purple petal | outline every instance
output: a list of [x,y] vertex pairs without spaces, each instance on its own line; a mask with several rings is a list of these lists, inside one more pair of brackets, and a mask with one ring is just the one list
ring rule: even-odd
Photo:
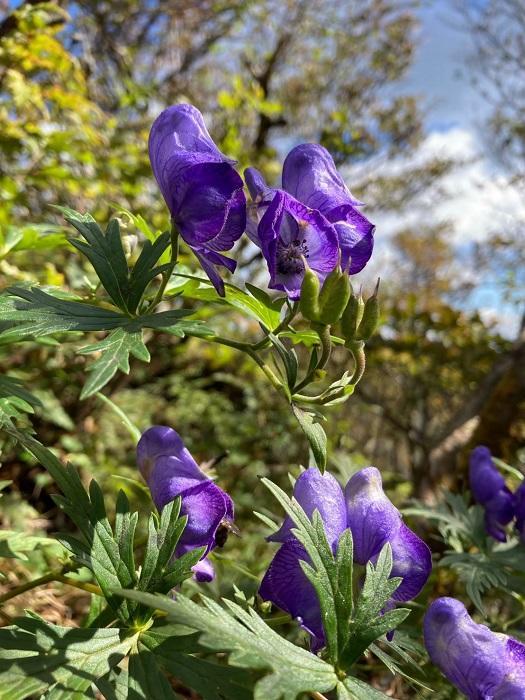
[[512,649],[508,647],[509,636],[492,633],[486,626],[474,623],[462,602],[451,598],[440,598],[431,604],[424,619],[424,639],[427,650],[432,661],[456,687],[469,698],[477,699],[498,697],[508,699],[503,695],[495,695],[508,679],[508,675],[515,670],[516,664],[512,657]]
[[428,546],[403,523],[396,534],[389,542],[392,548],[393,562],[391,577],[401,577],[403,580],[392,596],[393,600],[405,602],[413,599],[418,595],[427,581],[432,569],[431,551]]
[[261,244],[258,233],[258,226],[267,209],[268,203],[270,203],[276,191],[268,187],[261,173],[256,168],[249,168],[244,171],[244,177],[250,193],[252,201],[247,204],[247,211],[246,232],[251,241],[260,248]]
[[493,462],[490,450],[484,446],[478,446],[471,452],[470,459],[469,475],[470,481],[470,487],[475,500],[480,504],[484,504],[493,497],[495,493],[505,487],[505,482],[503,477],[499,472]]
[[496,691],[493,700],[525,700],[525,646],[513,639],[509,637],[506,649],[510,667],[503,681]]
[[262,217],[258,227],[258,236],[263,254],[267,262],[270,274],[270,288],[285,291],[291,299],[299,298],[301,285],[304,272],[303,255],[307,260],[309,265],[318,275],[322,282],[337,263],[339,255],[339,248],[335,228],[317,211],[311,210],[282,191],[276,190],[273,198]]
[[204,244],[217,250],[229,250],[244,232],[246,224],[246,204],[242,180],[229,163],[199,163],[187,167],[177,184],[177,194],[178,204],[176,212],[172,212],[174,219],[180,228],[183,239],[191,246]]
[[341,267],[346,269],[350,261],[349,274],[356,274],[364,268],[371,257],[373,251],[375,226],[362,214],[356,209],[350,205],[343,205],[332,210],[326,214],[326,218],[333,224],[337,233],[341,252]]
[[317,209],[324,214],[335,207],[348,204],[358,207],[361,203],[350,192],[338,172],[332,157],[325,148],[317,144],[303,144],[292,149],[286,158],[283,167],[282,182],[283,188],[297,199],[312,208]]
[[251,167],[244,170],[244,178],[252,199],[255,202],[261,202],[266,198],[271,196],[273,191],[267,184],[262,174],[255,168]]
[[195,547],[206,546],[208,551],[215,546],[215,536],[222,521],[233,517],[233,505],[229,496],[203,474],[196,475],[185,469],[185,465],[174,457],[159,457],[156,461],[149,482],[150,489],[154,503],[159,511],[167,504],[179,496],[181,497],[181,515],[188,515],[188,520],[178,545]]
[[263,600],[270,601],[279,608],[289,613],[293,618],[298,619],[301,625],[313,638],[312,645],[315,651],[324,645],[324,633],[318,599],[315,590],[303,572],[299,563],[300,560],[309,562],[309,558],[303,547],[295,540],[290,540],[281,546],[271,563],[260,586],[259,593]]
[[[337,543],[339,537],[346,528],[346,509],[344,496],[341,487],[335,478],[326,471],[323,475],[315,466],[303,472],[294,484],[293,495],[310,519],[313,514],[314,510],[318,510],[324,523],[327,538],[332,547]],[[292,519],[287,516],[280,530],[266,539],[270,541],[283,543],[294,538],[291,530],[294,526]]]
[[[243,181],[233,168],[232,161],[225,157],[212,141],[199,111],[191,105],[176,105],[165,110],[155,121],[150,132],[149,145],[150,158],[153,171],[175,223],[180,230],[182,237],[190,247],[201,249],[204,244],[207,249],[216,251],[229,250],[244,232],[246,224],[246,202],[243,190]],[[222,283],[213,269],[214,285],[220,289]]]
[[167,426],[152,426],[143,433],[138,443],[136,452],[138,466],[141,473],[145,480],[148,481],[149,475],[156,458],[162,455],[178,455],[181,460],[198,468],[190,453],[185,447],[182,440],[176,431]]
[[341,263],[344,270],[351,260],[349,272],[355,274],[363,269],[372,255],[374,225],[355,208],[362,204],[352,196],[338,172],[331,156],[325,148],[316,144],[303,144],[293,149],[286,158],[283,169],[283,188],[301,202],[323,214],[327,220],[335,225],[341,249]]
[[236,262],[230,258],[205,248],[193,248],[194,253],[213,285],[219,295],[225,297],[224,283],[216,268],[217,265],[227,267],[232,273],[236,267]]
[[206,559],[202,559],[198,562],[192,568],[194,575],[195,580],[200,583],[204,583],[211,582],[215,577],[215,571],[213,566],[207,557]]
[[515,511],[515,500],[514,496],[506,486],[485,503],[485,526],[488,534],[498,541],[505,542],[506,538],[505,526],[513,519]]
[[402,523],[400,513],[383,492],[380,472],[375,467],[369,467],[359,471],[353,475],[347,484],[345,490],[348,524],[352,532],[354,544],[354,560],[363,565],[379,553],[385,543],[392,540],[398,532]]

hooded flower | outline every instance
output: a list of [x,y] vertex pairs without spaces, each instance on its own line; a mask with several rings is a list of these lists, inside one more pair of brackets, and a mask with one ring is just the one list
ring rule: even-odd
[[502,542],[506,542],[505,526],[514,518],[514,497],[510,490],[506,487],[504,479],[495,466],[489,449],[484,446],[478,446],[471,453],[469,474],[471,490],[475,500],[485,507],[485,526],[487,533],[495,539]]
[[[351,529],[354,542],[354,560],[361,564],[375,560],[386,542],[390,542],[393,555],[392,577],[401,577],[402,581],[391,602],[410,600],[418,594],[425,583],[431,571],[431,554],[426,544],[405,526],[398,511],[382,491],[381,478],[378,469],[370,467],[354,474],[343,491],[335,478],[328,473],[321,474],[317,468],[311,468],[302,473],[295,483],[293,495],[309,517],[317,510],[322,518],[329,543],[335,552],[340,536],[347,528]],[[307,553],[291,532],[293,521],[288,516],[281,528],[267,540],[282,543],[262,581],[259,593],[264,600],[269,600],[298,620],[304,629],[312,635],[312,647],[315,651],[324,645],[325,640],[318,600],[314,589],[301,569],[300,560],[309,561]]]
[[235,270],[236,262],[219,252],[229,250],[244,232],[246,223],[246,204],[242,180],[233,167],[234,162],[221,153],[209,135],[200,111],[188,104],[180,104],[165,109],[153,124],[149,138],[149,152],[152,168],[173,220],[179,229],[182,237],[194,252],[219,294],[224,295],[224,285],[216,269],[216,265],[227,267],[231,271]]
[[439,668],[453,685],[466,695],[469,700],[525,700],[525,646],[506,635],[495,633],[485,626],[474,622],[469,615],[463,603],[452,598],[444,597],[433,601],[424,618],[424,636],[425,644],[431,660]]
[[[267,539],[270,541],[283,543],[271,563],[263,579],[259,591],[262,598],[270,601],[299,621],[300,625],[312,636],[312,648],[318,651],[324,644],[325,639],[318,599],[315,590],[301,569],[300,561],[311,561],[306,551],[293,535],[290,529],[294,527],[292,519],[287,517],[281,528]],[[326,471],[323,475],[317,468],[309,468],[300,475],[294,486],[293,494],[307,515],[311,518],[314,510],[318,510],[323,522],[329,543],[335,551],[339,537],[346,528],[346,509],[342,490],[336,479]]]
[[148,484],[155,505],[159,511],[166,505],[179,496],[181,497],[181,514],[188,516],[188,521],[176,548],[175,555],[180,556],[187,551],[200,547],[206,548],[203,558],[194,568],[195,576],[199,581],[208,581],[213,579],[214,574],[212,564],[204,558],[217,544],[216,540],[219,530],[233,521],[234,516],[233,503],[230,497],[203,473],[185,446],[179,435],[172,429],[166,426],[153,426],[144,432],[137,446],[137,460],[140,472]]
[[356,274],[364,268],[372,255],[374,226],[358,209],[363,203],[353,197],[338,172],[332,157],[323,146],[316,144],[301,144],[290,151],[283,164],[282,183],[283,189],[305,205],[320,212],[327,220],[333,224],[336,231],[341,252],[341,264],[344,270],[350,263],[349,274]]
[[252,241],[259,246],[267,262],[270,274],[270,288],[285,291],[290,299],[298,299],[304,274],[304,257],[322,282],[338,263],[339,251],[336,230],[321,213],[306,206],[282,190],[274,190],[267,187],[261,174],[251,167],[245,172],[245,178],[254,203],[251,205],[247,232]]

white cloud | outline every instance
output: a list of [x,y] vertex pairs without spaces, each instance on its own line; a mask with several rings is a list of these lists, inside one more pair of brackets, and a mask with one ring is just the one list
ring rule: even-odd
[[414,226],[423,221],[427,224],[450,222],[452,230],[452,243],[460,245],[485,239],[490,233],[503,230],[525,220],[525,201],[521,192],[498,167],[483,155],[482,148],[474,132],[465,127],[456,127],[446,131],[435,131],[430,133],[416,153],[408,157],[402,157],[386,162],[381,158],[349,171],[348,181],[354,181],[365,173],[369,175],[375,171],[383,176],[407,174],[407,179],[414,167],[421,167],[437,158],[452,159],[458,164],[435,184],[439,189],[438,197],[434,187],[416,197],[403,212],[390,212],[374,211],[374,219],[377,224],[378,235],[389,235],[409,225]]

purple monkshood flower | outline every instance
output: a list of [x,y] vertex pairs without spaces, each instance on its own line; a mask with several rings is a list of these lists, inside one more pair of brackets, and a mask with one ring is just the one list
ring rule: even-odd
[[284,290],[291,299],[298,299],[304,271],[303,256],[322,282],[341,258],[341,266],[353,275],[363,269],[372,255],[374,226],[356,209],[362,204],[352,196],[337,171],[331,155],[321,145],[303,144],[293,149],[288,155],[283,166],[282,189],[269,188],[260,173],[254,167],[245,170],[245,177],[252,199],[248,209],[247,234],[261,249],[269,267],[271,288]]
[[515,497],[505,484],[505,481],[493,462],[490,450],[484,446],[478,446],[471,452],[469,474],[470,486],[474,499],[485,508],[485,527],[488,534],[495,539],[501,542],[506,542],[505,526],[513,519],[515,511]]
[[431,660],[444,674],[450,682],[471,700],[525,700],[525,646],[507,635],[493,632],[485,626],[474,622],[469,615],[463,603],[452,598],[444,597],[436,600],[431,604],[424,618],[424,636],[425,644]]
[[209,135],[201,113],[193,105],[180,104],[168,108],[161,113],[152,126],[149,138],[149,153],[152,169],[171,214],[172,219],[180,231],[181,236],[194,252],[219,294],[224,296],[224,284],[215,266],[223,266],[233,272],[236,266],[235,261],[221,254],[221,251],[229,250],[244,232],[246,224],[246,201],[243,189],[243,181],[233,167],[234,162],[221,153]]
[[[322,518],[329,543],[335,552],[341,534],[350,527],[354,542],[354,560],[360,564],[376,560],[382,548],[388,541],[391,545],[393,556],[392,576],[403,578],[390,603],[410,600],[419,594],[431,571],[431,553],[426,544],[403,523],[399,512],[383,492],[380,473],[372,466],[354,474],[343,491],[336,479],[328,473],[321,474],[317,468],[310,468],[301,474],[294,485],[293,495],[310,518],[316,509]],[[281,544],[264,577],[259,590],[261,597],[288,612],[312,637],[312,650],[317,650],[325,644],[325,638],[319,604],[315,590],[301,569],[300,560],[309,561],[308,554],[291,532],[294,525],[289,515],[279,530],[266,539]]]
[[214,575],[213,566],[205,557],[217,544],[217,536],[222,527],[228,528],[234,517],[234,509],[232,499],[203,473],[193,458],[176,431],[166,426],[153,426],[143,433],[137,446],[137,461],[140,472],[148,484],[155,505],[159,511],[166,505],[179,496],[181,497],[181,515],[187,515],[188,521],[175,550],[175,556],[179,557],[187,551],[200,547],[206,547],[203,557],[193,568],[196,579],[201,582],[213,580]]

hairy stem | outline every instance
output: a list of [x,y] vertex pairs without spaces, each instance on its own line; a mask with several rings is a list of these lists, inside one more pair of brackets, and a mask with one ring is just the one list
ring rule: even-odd
[[151,311],[162,301],[166,287],[177,264],[178,258],[179,230],[172,219],[171,226],[171,253],[170,266],[162,274],[162,279],[156,294],[149,306],[147,311]]
[[38,578],[15,587],[9,591],[0,596],[0,605],[30,590],[54,581],[59,581],[61,576],[75,569],[77,565],[69,563],[59,569],[53,570]]

